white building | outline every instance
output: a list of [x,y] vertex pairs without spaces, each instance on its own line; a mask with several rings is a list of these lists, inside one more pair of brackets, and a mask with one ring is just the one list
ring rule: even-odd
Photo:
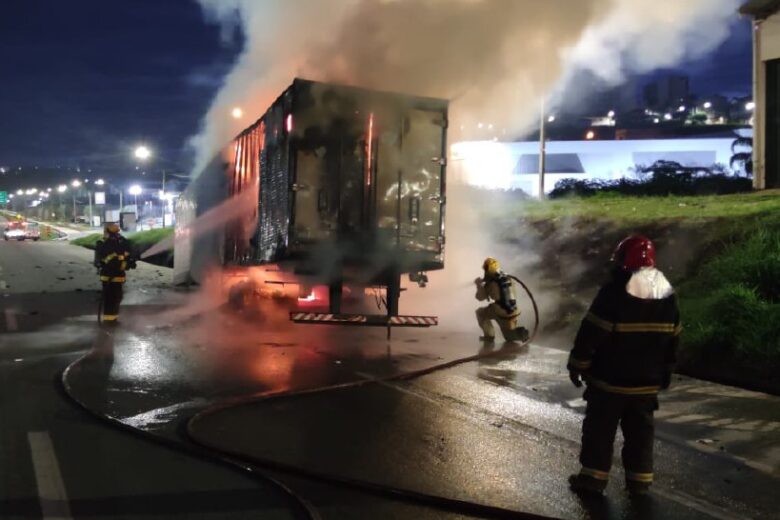
[[[554,141],[546,143],[545,193],[551,191],[559,180],[566,178],[611,180],[626,177],[634,178],[636,166],[649,166],[658,161],[672,161],[684,166],[708,168],[718,164],[728,167],[732,154],[731,146],[737,136],[736,132],[733,137],[685,139]],[[521,189],[529,194],[538,196],[538,184],[539,142],[503,142],[481,141],[455,143],[452,148],[451,176],[474,186],[503,189]]]
[[780,0],[751,0],[742,6],[740,12],[754,17],[753,45],[754,73],[754,89],[753,98],[755,103],[753,157],[753,171],[754,187],[758,189],[780,188]]

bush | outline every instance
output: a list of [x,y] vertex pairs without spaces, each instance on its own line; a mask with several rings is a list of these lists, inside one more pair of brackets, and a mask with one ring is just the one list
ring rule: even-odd
[[627,179],[623,178],[611,181],[593,180],[563,179],[557,182],[549,197],[558,198],[573,196],[586,197],[602,193],[610,193],[633,196],[704,195],[720,195],[752,191],[752,181],[748,178],[729,175],[722,173],[702,173],[690,168],[683,171],[672,171],[667,168],[655,170],[652,174],[641,180]]
[[683,336],[683,362],[687,364],[717,360],[735,372],[751,367],[754,372],[769,373],[780,368],[780,228],[776,220],[751,222],[751,226],[731,238],[722,251],[697,269],[692,278],[679,289],[685,329]]

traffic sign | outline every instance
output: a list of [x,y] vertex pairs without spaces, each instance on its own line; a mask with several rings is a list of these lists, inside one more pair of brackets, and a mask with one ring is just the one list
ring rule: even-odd
[[6,204],[8,201],[8,195],[6,191],[0,191],[0,204]]

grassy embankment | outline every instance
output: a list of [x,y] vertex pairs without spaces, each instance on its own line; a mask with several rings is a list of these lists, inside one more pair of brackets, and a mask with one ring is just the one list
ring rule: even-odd
[[[678,254],[687,259],[687,266],[672,275],[679,295],[684,325],[680,361],[685,372],[726,382],[778,392],[780,388],[780,292],[780,190],[736,195],[689,197],[644,197],[598,196],[540,202],[532,201],[519,205],[516,216],[530,222],[574,221],[587,224],[579,226],[581,239],[590,229],[599,229],[598,223],[609,222],[612,228],[626,233],[634,229],[687,229],[687,236],[697,235],[691,240],[679,240],[665,247],[673,248],[666,256]],[[696,250],[683,252],[686,247]]]
[[[136,252],[140,254],[159,242],[172,236],[174,231],[172,227],[171,228],[156,229],[128,234],[127,237]],[[71,241],[72,244],[94,250],[96,242],[102,237],[102,234],[94,233]],[[166,252],[145,259],[145,261],[159,265],[167,266],[171,265],[173,252]]]

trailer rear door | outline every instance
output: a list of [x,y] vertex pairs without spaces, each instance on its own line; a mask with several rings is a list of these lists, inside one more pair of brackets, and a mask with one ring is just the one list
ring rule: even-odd
[[400,206],[400,244],[403,249],[410,251],[426,251],[439,253],[442,249],[443,239],[442,219],[443,215],[443,175],[446,162],[446,118],[444,112],[412,109],[407,111],[402,134],[402,158],[399,200]]

